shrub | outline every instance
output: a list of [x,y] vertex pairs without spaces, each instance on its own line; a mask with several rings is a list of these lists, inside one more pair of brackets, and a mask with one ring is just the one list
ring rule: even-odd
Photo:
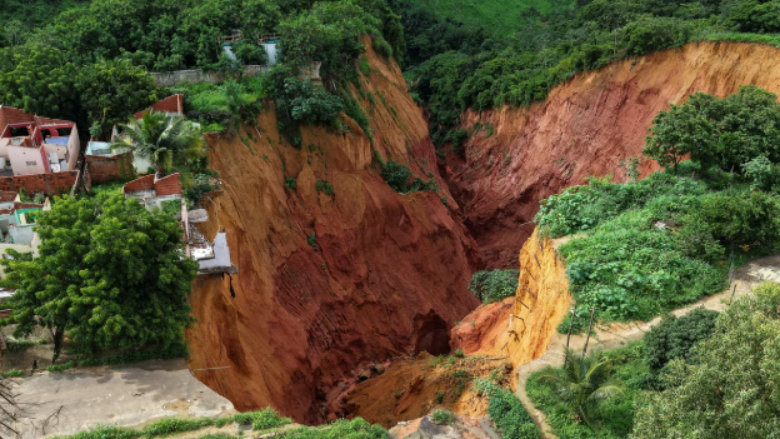
[[518,287],[519,277],[519,270],[515,269],[504,270],[498,269],[487,271],[477,271],[472,277],[469,288],[476,298],[486,304],[502,300],[515,295]]
[[285,186],[290,189],[290,190],[295,191],[297,186],[297,181],[295,178],[289,177],[285,179]]
[[452,423],[456,420],[456,415],[450,411],[444,410],[437,410],[432,411],[431,417],[431,421],[439,425],[448,425]]
[[317,181],[315,185],[315,187],[318,193],[324,193],[329,196],[333,195],[334,191],[333,187],[329,182],[325,181]]
[[465,358],[465,354],[463,350],[464,349],[456,349],[453,355],[454,355],[454,357],[462,359],[463,358]]
[[437,191],[435,181],[432,177],[429,181],[424,181],[418,177],[412,179],[413,175],[412,171],[407,166],[389,159],[387,162],[382,165],[382,177],[388,184],[392,188],[397,192],[402,193],[410,193],[420,191]]
[[669,361],[679,358],[687,362],[692,361],[692,349],[699,341],[709,338],[715,330],[715,322],[719,313],[714,311],[699,308],[684,316],[678,318],[673,315],[666,315],[660,324],[644,335],[644,358],[651,370],[657,372],[664,368]]
[[23,374],[21,370],[14,368],[10,370],[7,372],[1,374],[5,378],[17,378],[22,376]]
[[493,390],[492,394],[489,398],[488,416],[494,423],[504,439],[537,439],[539,436],[539,432],[531,417],[526,410],[520,401],[511,391],[501,388]]
[[11,340],[6,341],[6,351],[10,353],[16,353],[23,352],[27,350],[35,345],[35,343],[31,341],[25,341],[23,340],[19,341]]

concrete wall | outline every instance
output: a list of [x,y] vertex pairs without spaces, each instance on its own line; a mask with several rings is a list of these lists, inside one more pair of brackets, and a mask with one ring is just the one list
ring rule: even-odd
[[8,146],[8,155],[14,175],[21,176],[33,174],[44,174],[46,170],[41,153],[39,148]]
[[26,225],[22,226],[19,225],[9,228],[9,233],[11,237],[14,244],[21,245],[30,246],[33,240],[34,230],[33,232],[34,225]]
[[[216,83],[225,81],[227,79],[225,75],[212,71],[205,71],[201,69],[194,70],[185,70],[169,72],[155,73],[150,73],[158,86],[171,87],[175,86],[183,82],[189,84],[193,84],[203,82]],[[249,65],[244,67],[244,76],[256,76],[264,73],[270,70],[271,66]]]

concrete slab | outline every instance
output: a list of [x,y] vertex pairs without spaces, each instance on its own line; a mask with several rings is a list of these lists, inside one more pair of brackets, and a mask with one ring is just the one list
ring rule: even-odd
[[100,425],[135,426],[142,425],[164,417],[194,418],[208,416],[212,417],[235,412],[232,403],[210,389],[194,378],[187,368],[184,360],[156,360],[117,367],[81,368],[58,373],[44,373],[21,379],[13,379],[14,391],[19,394],[17,401],[21,402],[23,413],[15,427],[21,432],[20,438],[29,439],[73,434]]

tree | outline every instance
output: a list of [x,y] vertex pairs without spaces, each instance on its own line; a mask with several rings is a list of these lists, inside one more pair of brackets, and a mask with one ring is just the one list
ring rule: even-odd
[[708,119],[693,106],[684,104],[680,106],[671,105],[670,111],[660,111],[653,121],[653,125],[650,129],[652,136],[647,137],[646,146],[643,151],[645,155],[655,160],[665,168],[673,167],[675,171],[679,162],[686,156],[694,152],[702,145],[711,145],[715,144],[714,128]]
[[780,285],[768,282],[755,287],[751,293],[740,298],[718,318],[715,333],[696,347],[694,364],[688,364],[678,358],[667,365],[670,376],[667,381],[673,386],[662,392],[646,394],[646,401],[639,402],[632,439],[686,438],[713,439],[726,438],[761,439],[780,436],[780,399],[777,394],[780,387]]
[[611,378],[611,361],[601,353],[593,353],[587,356],[582,356],[567,348],[565,352],[564,368],[560,371],[550,366],[543,370],[538,377],[538,382],[542,384],[551,384],[572,407],[578,417],[592,429],[598,432],[599,402],[624,392],[624,388],[621,383]]
[[56,198],[52,210],[44,213],[37,221],[37,232],[41,240],[38,256],[29,260],[13,259],[0,261],[7,269],[8,283],[17,290],[10,300],[11,316],[1,323],[17,323],[16,336],[29,335],[36,326],[40,325],[52,330],[55,347],[54,359],[58,358],[66,332],[80,352],[91,353],[99,349],[134,348],[155,344],[163,349],[183,340],[183,330],[192,320],[187,300],[197,271],[197,264],[191,259],[182,257],[182,232],[174,218],[159,211],[149,212],[135,199],[125,199],[120,193],[112,196],[103,195],[96,198]]
[[184,165],[203,156],[205,152],[203,138],[198,127],[179,115],[153,111],[146,113],[141,120],[133,120],[123,125],[123,135],[112,144],[112,148],[130,148],[137,156],[149,158],[158,176],[162,176],[175,165]]
[[103,134],[108,134],[114,124],[127,120],[134,113],[140,108],[145,108],[158,100],[157,90],[154,84],[154,80],[144,69],[134,66],[127,60],[104,61],[83,68],[84,73],[78,85],[82,107],[88,118],[92,123],[98,123]]
[[35,113],[52,117],[65,118],[80,123],[85,121],[80,118],[81,110],[78,86],[80,72],[74,65],[66,60],[62,51],[48,46],[34,46],[26,50],[21,50],[13,53],[13,61],[8,63],[14,67],[5,72],[0,72],[0,100],[3,104],[19,108],[29,113]]
[[689,153],[691,160],[699,162],[704,170],[716,168],[726,172],[743,173],[745,163],[764,155],[771,163],[780,163],[780,105],[775,94],[754,86],[742,86],[738,92],[723,99],[699,92],[691,96],[688,102],[679,106],[672,106],[669,111],[662,111],[657,115],[651,128],[652,136],[648,137],[644,153],[666,167],[675,166]]

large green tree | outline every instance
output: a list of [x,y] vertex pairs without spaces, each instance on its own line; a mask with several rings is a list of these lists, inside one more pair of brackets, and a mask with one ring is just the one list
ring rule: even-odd
[[780,163],[780,105],[775,94],[754,86],[743,86],[737,93],[721,99],[709,94],[697,93],[691,96],[689,101],[679,106],[672,106],[669,111],[662,111],[656,116],[644,153],[666,167],[676,166],[687,154],[693,160],[701,163],[704,169],[716,167],[724,171],[741,173],[747,163],[759,157],[765,157],[772,163]]
[[160,112],[148,112],[140,120],[132,120],[123,126],[123,135],[112,144],[112,148],[124,148],[128,147],[136,154],[142,157],[149,158],[157,174],[161,176],[177,165],[186,165],[192,163],[200,158],[205,154],[203,137],[199,128],[180,115]]
[[768,282],[753,289],[752,293],[740,298],[718,318],[715,333],[697,346],[692,365],[676,358],[666,366],[670,376],[668,390],[658,393],[648,393],[645,401],[637,406],[633,439],[695,438],[700,439],[717,439],[726,438],[759,439],[780,437],[780,285]]
[[132,114],[150,105],[158,100],[157,88],[154,84],[154,79],[143,69],[132,65],[129,61],[123,60],[115,61],[102,61],[85,68],[79,85],[80,93],[80,99],[83,110],[91,123],[100,127],[103,134],[109,134],[111,128],[115,123],[124,122]]
[[57,197],[52,209],[39,217],[36,228],[41,240],[38,256],[29,260],[22,258],[1,261],[8,271],[7,284],[17,289],[9,305],[14,313],[3,323],[17,323],[16,335],[28,335],[37,324],[49,328],[54,335],[56,360],[66,333],[81,352],[93,352],[100,349],[133,348],[154,344],[163,348],[182,341],[184,328],[192,321],[188,299],[198,266],[192,259],[182,257],[182,232],[174,218],[159,211],[149,212],[135,199],[126,199],[120,194],[92,198]]

